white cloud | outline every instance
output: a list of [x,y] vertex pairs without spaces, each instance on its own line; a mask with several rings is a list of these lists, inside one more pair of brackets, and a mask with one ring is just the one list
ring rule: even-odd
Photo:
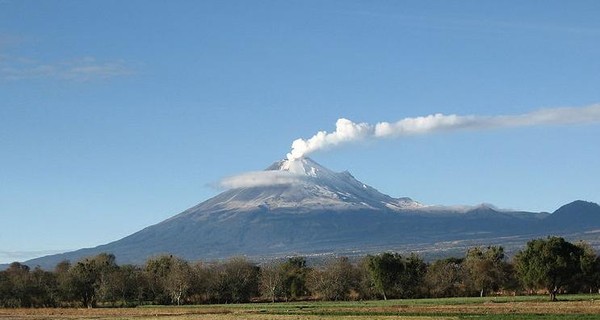
[[5,56],[0,59],[0,79],[7,81],[13,81],[37,79],[45,79],[60,80],[82,82],[94,80],[101,80],[130,75],[135,71],[122,60],[108,61],[100,61],[93,57],[86,57],[60,62],[43,62],[32,59],[21,57]]
[[249,172],[234,176],[222,179],[218,184],[219,187],[228,189],[263,186],[282,185],[302,182],[306,177],[304,176],[285,171],[273,171],[270,170],[266,171]]

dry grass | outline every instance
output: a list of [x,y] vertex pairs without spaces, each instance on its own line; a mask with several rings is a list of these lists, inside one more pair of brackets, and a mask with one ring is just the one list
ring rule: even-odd
[[382,307],[349,308],[344,311],[359,312],[386,313],[400,313],[437,314],[537,314],[600,314],[600,301],[565,301],[563,302],[510,302],[500,303],[488,302],[480,304],[430,305],[407,305],[399,304],[395,306]]
[[[322,319],[324,315],[296,314],[273,314],[263,313],[245,310],[237,310],[233,313],[223,309],[211,310],[200,308],[144,308],[122,309],[106,309],[6,309],[0,310],[0,319],[30,320],[47,319],[95,319],[99,320],[108,319],[136,319],[189,320],[193,319],[204,320],[231,320],[235,319],[262,320],[305,320]],[[378,315],[333,315],[327,318],[346,320],[393,320],[391,319],[412,320],[447,319],[457,319],[457,317],[447,316],[406,316]]]
[[362,320],[373,319],[377,320],[406,319],[420,320],[433,319],[459,319],[467,317],[471,319],[519,319],[523,318],[566,319],[581,317],[588,319],[600,318],[600,300],[562,301],[558,302],[540,301],[501,301],[470,299],[462,301],[439,299],[435,300],[410,300],[326,303],[315,302],[305,303],[249,304],[241,305],[221,305],[170,307],[106,308],[88,309],[0,309],[0,320],[9,319],[21,320],[62,319],[153,319],[176,320],[203,319],[225,320],[238,319],[261,320],[304,320],[323,319]]

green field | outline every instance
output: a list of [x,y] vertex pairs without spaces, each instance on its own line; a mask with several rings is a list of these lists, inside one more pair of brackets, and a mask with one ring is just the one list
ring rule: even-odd
[[260,303],[219,305],[202,305],[175,307],[171,306],[148,306],[133,308],[60,309],[0,309],[0,319],[171,319],[176,320],[199,319],[214,319],[218,320],[241,319],[269,320],[302,319],[350,319],[354,320],[371,319],[538,319],[600,319],[600,295],[566,295],[560,297],[560,301],[551,302],[544,296],[425,299],[379,301],[329,302]]

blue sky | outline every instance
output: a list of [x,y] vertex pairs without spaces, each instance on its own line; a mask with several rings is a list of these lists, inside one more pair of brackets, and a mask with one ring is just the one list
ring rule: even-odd
[[[122,237],[167,218],[220,192],[213,187],[223,177],[264,168],[285,156],[296,138],[308,138],[320,130],[333,131],[338,118],[374,123],[438,113],[485,116],[523,114],[543,108],[588,106],[600,102],[600,3],[596,1],[86,1],[28,1],[0,0],[0,241],[0,262],[24,259],[44,253],[99,245]],[[536,211],[552,211],[562,204],[578,199],[600,202],[599,124],[541,126],[444,133],[365,142],[311,154],[312,159],[335,171],[349,170],[355,177],[392,196],[407,196],[427,204],[468,204],[491,203],[499,207]]]

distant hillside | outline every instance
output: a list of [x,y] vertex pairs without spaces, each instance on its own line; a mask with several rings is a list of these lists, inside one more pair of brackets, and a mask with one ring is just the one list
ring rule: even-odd
[[550,230],[563,230],[567,231],[583,229],[600,226],[600,206],[595,203],[578,200],[560,207],[544,221],[546,226],[548,226]]

